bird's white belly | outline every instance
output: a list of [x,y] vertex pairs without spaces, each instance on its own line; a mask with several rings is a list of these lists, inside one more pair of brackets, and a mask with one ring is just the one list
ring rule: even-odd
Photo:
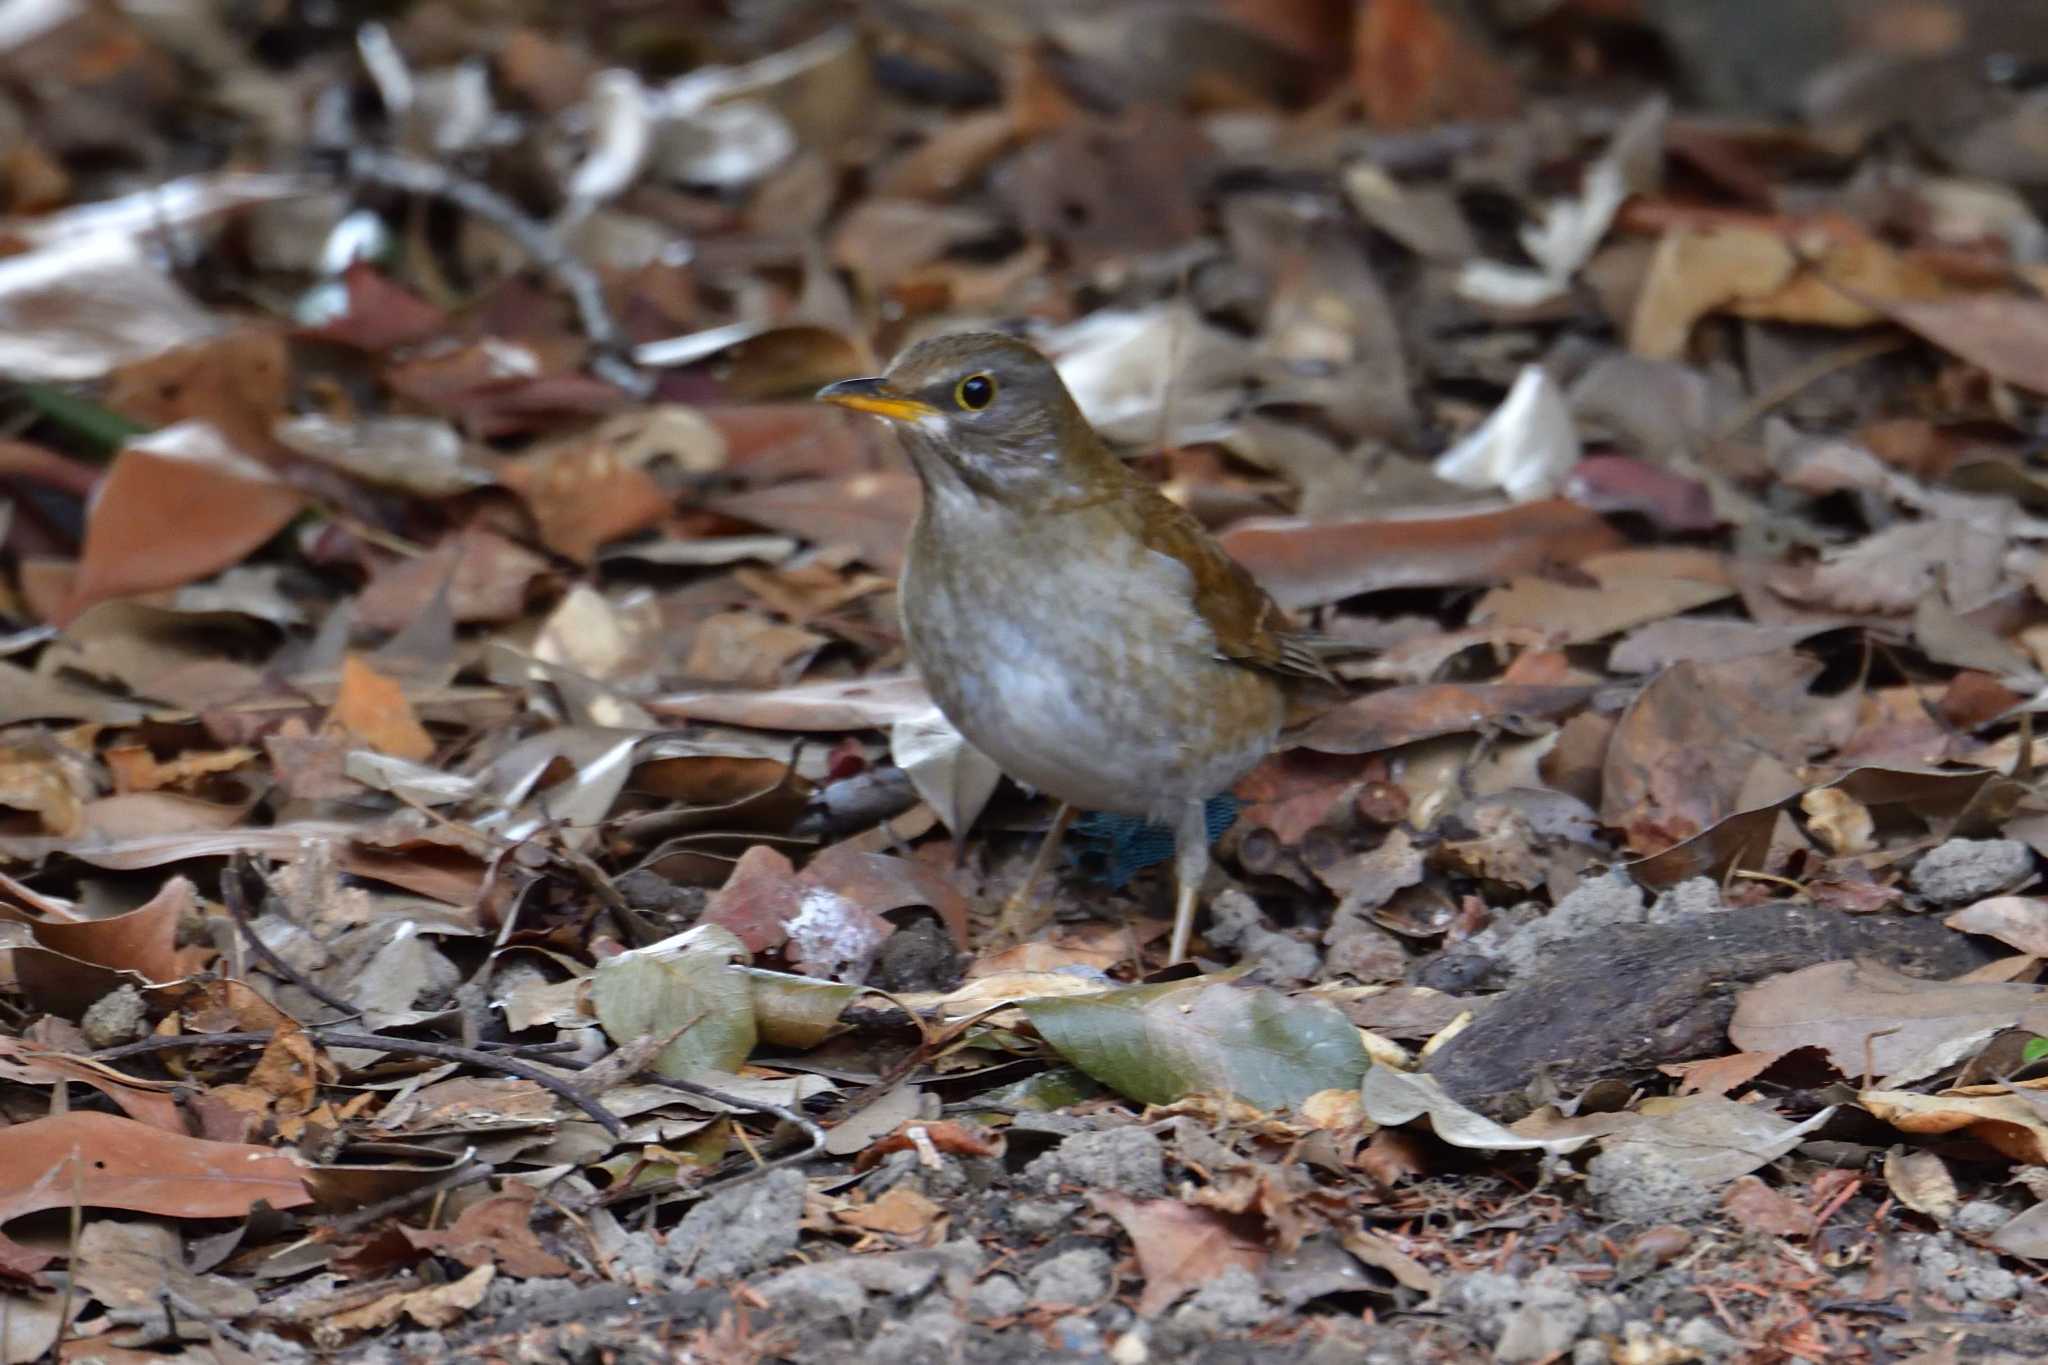
[[[1216,659],[1213,636],[1192,606],[1185,569],[1173,560],[1136,546],[1131,560],[1120,573],[1105,574],[1099,561],[1082,571],[1052,561],[1022,590],[970,566],[936,583],[912,566],[903,583],[909,642],[936,702],[963,735],[1017,781],[1082,808],[1158,817],[1175,815],[1185,802],[1224,791],[1270,749],[1280,721],[1278,697],[1240,666]],[[1246,689],[1258,688],[1247,725]]]

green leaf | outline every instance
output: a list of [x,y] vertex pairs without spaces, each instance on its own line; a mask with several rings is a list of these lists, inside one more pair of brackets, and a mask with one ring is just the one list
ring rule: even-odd
[[671,1079],[689,1079],[708,1071],[737,1071],[757,1042],[752,983],[745,971],[732,964],[745,959],[745,948],[731,931],[717,925],[702,925],[651,946],[620,954],[599,966],[592,977],[589,999],[600,1023],[614,1043],[620,1045],[642,1038],[676,1036],[656,1057],[651,1069]]
[[1115,990],[1101,994],[1023,1001],[1021,1007],[1041,1034],[1070,1063],[1129,1098],[1148,1103],[1170,1103],[1192,1093],[1228,1095],[1264,1108],[1290,1107],[1322,1090],[1356,1088],[1369,1063],[1355,1028],[1332,1003],[1311,997],[1289,998],[1264,987],[1247,989],[1205,979]]
[[2030,1065],[2048,1056],[2048,1038],[2036,1037],[2031,1039],[2024,1045],[2022,1053],[2022,1064]]
[[779,1047],[806,1051],[845,1029],[839,1020],[844,1009],[865,992],[861,986],[748,967],[745,971],[753,986],[753,1000],[760,1041]]
[[49,385],[38,383],[24,383],[17,386],[21,396],[43,417],[98,453],[111,454],[133,438],[153,430],[97,403]]

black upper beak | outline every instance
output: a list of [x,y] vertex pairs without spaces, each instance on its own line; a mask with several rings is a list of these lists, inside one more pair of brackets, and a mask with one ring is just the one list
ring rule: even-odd
[[936,410],[922,400],[903,395],[894,390],[883,377],[864,377],[839,381],[821,389],[816,396],[819,400],[856,410],[870,413],[901,422],[915,422],[933,414]]
[[816,395],[817,399],[830,402],[842,401],[847,398],[862,398],[881,397],[885,392],[885,381],[879,376],[849,378],[835,382],[820,389]]

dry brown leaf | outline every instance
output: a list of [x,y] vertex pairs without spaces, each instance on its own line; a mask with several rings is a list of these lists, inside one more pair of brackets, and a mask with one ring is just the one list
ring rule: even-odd
[[0,1224],[29,1212],[78,1204],[189,1218],[244,1217],[260,1200],[275,1209],[296,1208],[310,1202],[299,1163],[291,1154],[264,1147],[189,1138],[129,1119],[100,1113],[77,1111],[13,1125],[0,1149]]
[[1945,1224],[1960,1205],[1960,1196],[1952,1174],[1940,1156],[1932,1152],[1893,1148],[1885,1156],[1884,1173],[1887,1185],[1896,1199],[1908,1208]]
[[1801,795],[1799,805],[1808,818],[1809,826],[1818,834],[1833,854],[1840,856],[1868,852],[1873,848],[1874,822],[1868,809],[1838,786],[1809,790]]
[[303,496],[230,447],[215,432],[188,424],[160,432],[118,454],[91,505],[82,557],[61,619],[67,622],[101,601],[191,583],[239,562],[283,528],[304,506]]
[[815,655],[830,642],[824,636],[770,620],[754,611],[721,612],[700,622],[682,669],[693,681],[769,688],[794,682]]
[[416,716],[399,682],[378,672],[359,655],[350,654],[344,661],[340,685],[328,722],[377,751],[416,762],[424,762],[434,754],[434,744]]
[[1221,544],[1286,608],[1324,604],[1361,593],[1407,587],[1439,587],[1496,582],[1556,565],[1569,565],[1623,546],[1623,538],[1595,513],[1563,500],[1546,500],[1465,515],[1355,520],[1317,524],[1269,520],[1243,522],[1220,535]]
[[2015,1093],[1930,1095],[1900,1090],[1865,1090],[1857,1096],[1857,1103],[1876,1117],[1905,1133],[1936,1135],[1964,1131],[2013,1160],[2036,1165],[2048,1164],[2048,1110],[2040,1096]]
[[403,1235],[415,1248],[449,1256],[472,1268],[494,1263],[507,1274],[524,1278],[569,1276],[573,1267],[542,1247],[531,1225],[537,1194],[531,1187],[509,1182],[503,1191],[464,1209],[453,1225],[445,1229],[402,1228]]
[[2048,899],[2007,895],[1982,900],[1946,916],[1945,924],[1960,931],[1993,937],[2026,954],[2048,958]]
[[1095,1191],[1088,1195],[1091,1205],[1115,1218],[1131,1239],[1145,1285],[1136,1307],[1141,1318],[1157,1316],[1181,1297],[1234,1266],[1261,1274],[1270,1256],[1257,1218],[1196,1207],[1175,1199],[1140,1200],[1117,1192]]
[[113,775],[117,792],[150,791],[169,786],[183,785],[211,775],[232,771],[256,757],[256,751],[240,746],[218,750],[192,750],[181,753],[168,760],[159,760],[145,745],[118,745],[105,748],[101,755]]
[[375,570],[356,602],[357,619],[370,628],[397,631],[414,621],[445,587],[450,614],[457,623],[510,621],[522,614],[536,582],[550,568],[547,559],[488,529],[473,526],[446,538],[426,555],[393,560]]
[[1353,699],[1319,717],[1292,738],[1301,747],[1329,754],[1367,753],[1440,735],[1499,728],[1514,733],[1540,733],[1563,714],[1585,702],[1595,690],[1588,686],[1553,686],[1443,683],[1391,688]]
[[44,746],[0,745],[0,811],[21,812],[35,817],[36,823],[29,828],[67,839],[79,833],[84,823],[84,805],[61,755]]
[[500,469],[500,480],[525,501],[546,547],[567,558],[587,564],[602,545],[656,525],[670,511],[670,499],[643,466],[628,462],[613,444],[595,437],[527,456]]
[[834,1209],[833,1216],[836,1221],[861,1230],[914,1239],[924,1238],[947,1216],[944,1208],[907,1185],[895,1185],[873,1202]]
[[1595,586],[1576,586],[1548,578],[1522,577],[1489,592],[1472,610],[1474,624],[1541,630],[1561,644],[1589,643],[1735,595],[1720,556],[1685,550],[1622,552],[1589,557],[1577,567],[1595,580]]
[[1872,962],[1830,962],[1774,977],[1739,993],[1728,1036],[1744,1049],[1824,1048],[1832,1064],[1845,1075],[1917,1079],[1963,1059],[1995,1033],[2017,1026],[2048,1035],[2048,988],[2014,984],[1942,982],[1910,977]]
[[75,959],[118,970],[133,971],[151,983],[167,983],[186,975],[176,943],[181,920],[199,918],[199,909],[192,882],[181,876],[168,879],[150,901],[134,910],[108,918],[67,923],[43,922],[31,928],[39,944]]
[[1607,745],[1603,775],[1603,821],[1624,831],[1629,847],[1648,854],[1678,845],[1737,812],[1767,806],[1793,794],[1802,785],[1792,769],[1822,745],[1822,737],[1808,733],[1819,705],[1807,692],[1821,665],[1789,653],[1715,664],[1680,663],[1658,675],[1627,708]]
[[371,1331],[390,1326],[404,1316],[426,1328],[439,1329],[454,1323],[480,1302],[497,1272],[495,1264],[480,1265],[458,1280],[428,1288],[396,1292],[369,1304],[330,1317],[321,1325],[337,1332]]

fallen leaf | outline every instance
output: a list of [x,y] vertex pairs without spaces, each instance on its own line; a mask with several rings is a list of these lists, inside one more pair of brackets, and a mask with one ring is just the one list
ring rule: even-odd
[[1270,520],[1244,521],[1219,536],[1224,548],[1251,572],[1282,606],[1317,606],[1362,593],[1409,587],[1435,587],[1490,583],[1620,548],[1624,540],[1595,513],[1564,500],[1543,500],[1504,509],[1459,515],[1357,520],[1316,524]]
[[108,1207],[181,1218],[242,1218],[260,1201],[275,1209],[297,1208],[310,1202],[299,1161],[288,1153],[252,1145],[206,1141],[171,1133],[131,1119],[83,1110],[12,1125],[0,1159],[0,1224],[30,1212],[71,1206]]
[[1889,1084],[1907,1083],[1962,1060],[1994,1034],[2016,1026],[2048,1035],[2048,989],[2018,984],[1939,982],[1910,977],[1871,962],[1832,962],[1773,977],[1739,993],[1728,1036],[1740,1047],[1753,1050],[1815,1046],[1826,1051],[1832,1064],[1845,1075],[1890,1078]]
[[228,444],[219,431],[202,423],[183,423],[132,442],[116,457],[91,506],[78,573],[61,615],[67,623],[95,604],[111,599],[194,582],[235,564],[282,529],[303,508],[304,496],[276,479],[266,468]]
[[1266,988],[1247,989],[1197,980],[1164,985],[1129,987],[1087,995],[1021,1001],[1025,1016],[1065,1059],[1131,1099],[1163,1105],[1197,1093],[1233,1098],[1264,1108],[1289,1107],[1322,1090],[1355,1085],[1368,1064],[1354,1027],[1333,1006],[1310,997],[1286,998]]
[[378,672],[359,655],[349,654],[344,661],[339,690],[328,722],[377,751],[422,763],[433,755],[435,746],[412,709],[400,683]]
[[1270,1256],[1257,1218],[1245,1214],[1232,1215],[1170,1199],[1141,1200],[1117,1192],[1092,1190],[1088,1197],[1093,1207],[1114,1217],[1131,1239],[1145,1285],[1135,1309],[1140,1317],[1155,1317],[1188,1292],[1212,1281],[1224,1271],[1237,1266],[1256,1274],[1262,1273]]
[[1996,896],[1977,902],[1946,917],[1943,923],[1962,932],[1988,935],[2024,953],[2048,958],[2048,899],[2021,896]]

